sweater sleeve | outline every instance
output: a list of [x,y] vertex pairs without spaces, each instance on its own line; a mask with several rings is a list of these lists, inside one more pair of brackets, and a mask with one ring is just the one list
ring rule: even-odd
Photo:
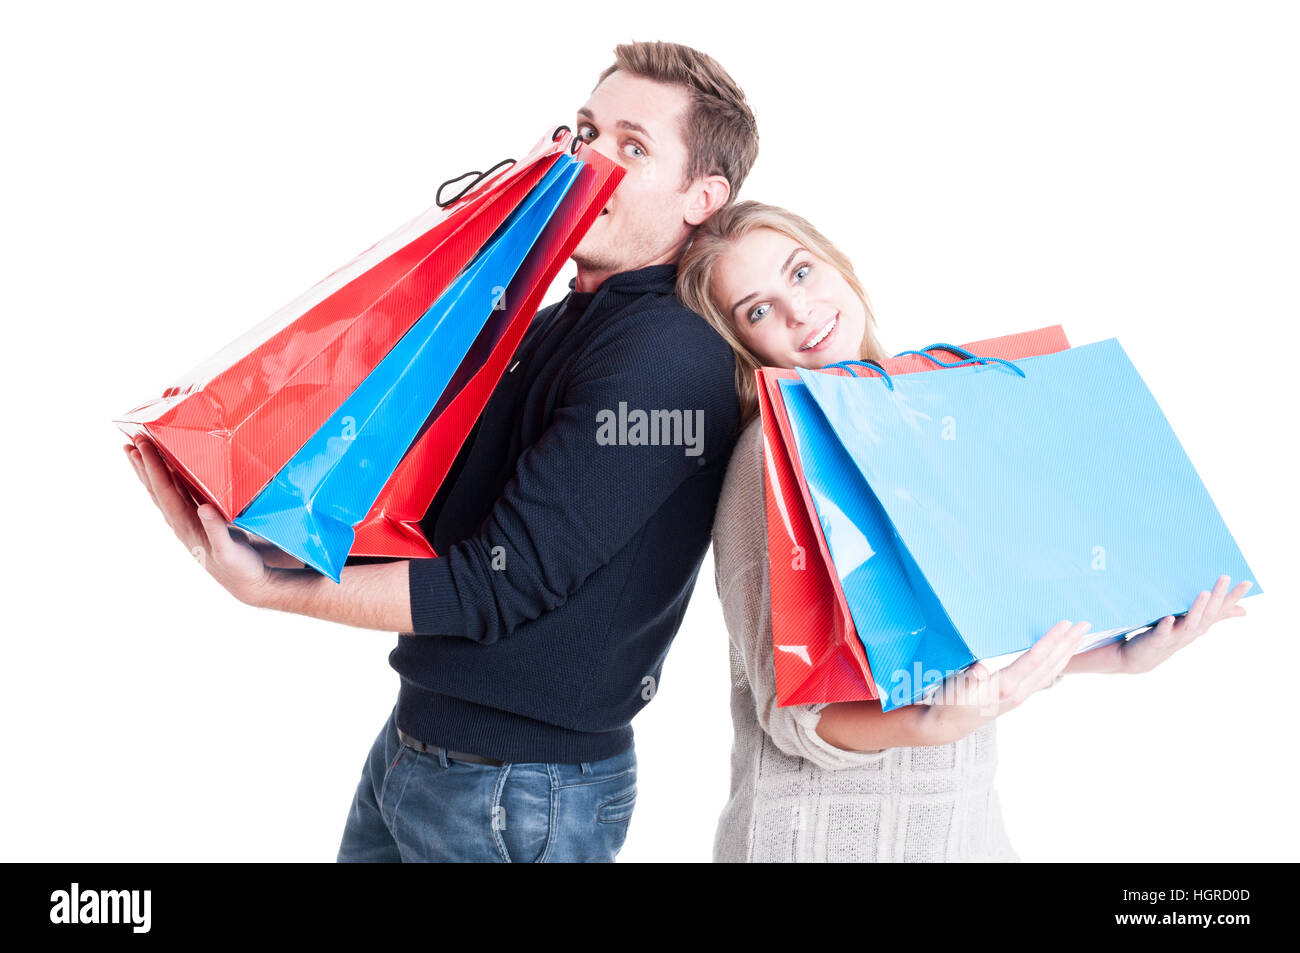
[[[705,322],[678,306],[638,313],[637,320],[580,352],[547,431],[518,458],[516,472],[476,533],[449,548],[440,558],[411,560],[408,573],[414,633],[458,636],[492,644],[522,624],[562,605],[591,574],[609,562],[683,483],[722,466],[731,447],[738,418],[730,349]],[[673,426],[666,416],[647,421],[637,431],[638,411],[648,416],[653,412],[680,412],[681,441],[649,443],[651,425],[660,433]]]
[[770,600],[763,472],[763,445],[761,421],[755,419],[739,438],[727,474],[714,525],[715,579],[734,656],[742,668],[759,724],[782,751],[831,770],[878,763],[885,755],[883,751],[859,752],[836,748],[816,733],[824,704],[779,707],[777,703]]

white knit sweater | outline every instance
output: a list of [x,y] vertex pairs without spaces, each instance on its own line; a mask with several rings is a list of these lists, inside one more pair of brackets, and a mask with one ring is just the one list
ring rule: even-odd
[[823,705],[777,707],[770,612],[761,426],[757,419],[742,434],[729,465],[713,529],[716,583],[730,639],[731,705],[734,728],[730,796],[720,818],[714,846],[714,861],[1019,861],[1007,838],[993,781],[996,762],[995,731],[991,722],[967,737],[945,745],[887,749],[876,752],[852,752],[833,747],[815,732]]

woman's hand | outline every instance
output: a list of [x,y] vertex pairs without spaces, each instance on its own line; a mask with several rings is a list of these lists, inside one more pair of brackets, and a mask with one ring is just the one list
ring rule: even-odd
[[987,722],[1019,706],[1034,693],[1051,686],[1064,671],[1071,658],[1087,641],[1090,623],[1062,621],[1007,667],[991,674],[980,662],[948,678],[926,702],[930,707],[928,730],[934,732],[931,744],[942,744],[965,736]]
[[1247,611],[1236,604],[1252,587],[1251,581],[1243,581],[1229,592],[1230,576],[1224,575],[1218,579],[1212,591],[1202,591],[1188,611],[1180,617],[1168,616],[1146,632],[1115,644],[1117,662],[1116,673],[1137,674],[1148,672],[1204,634],[1215,624],[1224,619],[1245,616]]

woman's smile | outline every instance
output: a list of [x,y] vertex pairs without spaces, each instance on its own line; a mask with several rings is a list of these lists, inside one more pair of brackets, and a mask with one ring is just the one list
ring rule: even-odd
[[834,339],[839,326],[839,314],[837,311],[828,321],[816,328],[808,334],[798,348],[799,351],[820,351],[826,349]]

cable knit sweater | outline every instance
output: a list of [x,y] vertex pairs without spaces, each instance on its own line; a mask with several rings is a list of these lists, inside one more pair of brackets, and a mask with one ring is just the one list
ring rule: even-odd
[[713,860],[723,862],[816,861],[1018,861],[1006,835],[993,782],[996,760],[994,724],[990,722],[966,737],[950,744],[855,752],[835,748],[816,733],[822,705],[776,706],[765,518],[761,424],[756,418],[741,435],[728,468],[713,528],[716,583],[730,639],[731,706],[734,729],[730,795],[716,833]]

